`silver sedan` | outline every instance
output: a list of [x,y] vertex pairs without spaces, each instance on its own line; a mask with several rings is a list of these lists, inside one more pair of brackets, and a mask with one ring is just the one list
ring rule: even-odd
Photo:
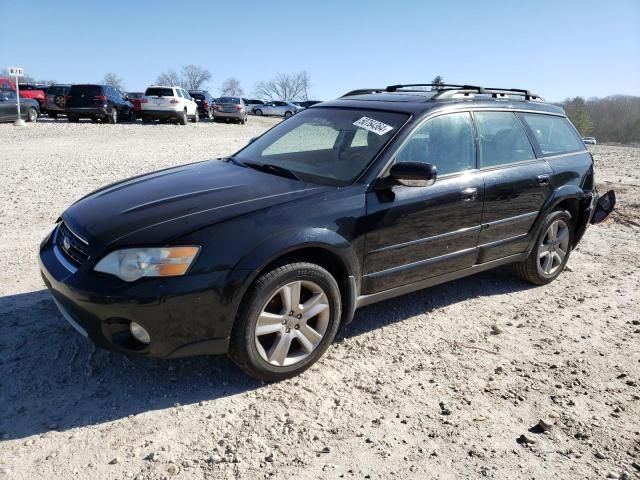
[[293,104],[294,103],[283,101],[271,101],[273,102],[268,102],[263,105],[257,105],[253,110],[254,114],[259,116],[264,115],[282,116],[287,118],[297,113],[303,109],[303,108]]

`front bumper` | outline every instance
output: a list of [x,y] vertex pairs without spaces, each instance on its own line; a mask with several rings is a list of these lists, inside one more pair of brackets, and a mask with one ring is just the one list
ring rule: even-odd
[[[64,316],[73,327],[100,347],[126,354],[170,358],[196,355],[225,353],[235,314],[231,303],[222,299],[228,271],[166,278],[144,278],[132,283],[122,282],[114,276],[93,272],[94,261],[89,260],[77,268],[55,244],[57,229],[42,243],[39,254],[39,264],[43,280]],[[151,341],[148,345],[137,342],[129,330],[130,321],[135,321],[149,332]]]

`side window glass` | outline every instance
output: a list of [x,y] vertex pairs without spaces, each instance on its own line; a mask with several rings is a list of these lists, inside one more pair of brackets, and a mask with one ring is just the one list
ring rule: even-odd
[[415,132],[396,156],[396,162],[423,162],[435,165],[439,175],[444,175],[474,169],[475,165],[475,145],[470,114],[466,112],[438,116],[429,120]]
[[584,143],[569,123],[566,118],[541,114],[520,114],[522,119],[525,121],[532,131],[544,155],[561,154],[585,150]]
[[535,155],[525,132],[514,113],[510,112],[476,112],[475,115],[480,142],[480,167],[489,167],[535,159]]

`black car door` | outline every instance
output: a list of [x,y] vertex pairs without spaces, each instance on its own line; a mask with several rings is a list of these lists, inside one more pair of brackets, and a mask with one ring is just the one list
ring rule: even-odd
[[530,231],[544,203],[551,193],[551,178],[552,170],[545,160],[536,156],[524,128],[515,113],[502,111],[473,112],[479,139],[480,167],[485,187],[484,210],[482,218],[482,227],[478,242],[480,263],[523,252],[528,244]]
[[422,187],[395,185],[382,189],[374,187],[367,195],[367,222],[370,227],[366,234],[362,293],[369,294],[408,284],[472,266],[475,262],[477,242],[481,221],[484,190],[482,177],[476,169],[475,144],[471,116],[467,111],[433,117],[421,125],[400,148],[393,162],[413,161],[432,163],[438,170],[438,177],[433,185]]
[[15,92],[8,90],[0,90],[0,120],[5,121],[17,118],[17,113],[16,96]]

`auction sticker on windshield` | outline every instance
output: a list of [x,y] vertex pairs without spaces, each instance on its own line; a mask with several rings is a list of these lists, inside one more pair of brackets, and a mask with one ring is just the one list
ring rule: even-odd
[[364,116],[352,124],[356,126],[370,131],[379,135],[383,135],[389,131],[393,130],[393,127],[384,123],[371,118]]

